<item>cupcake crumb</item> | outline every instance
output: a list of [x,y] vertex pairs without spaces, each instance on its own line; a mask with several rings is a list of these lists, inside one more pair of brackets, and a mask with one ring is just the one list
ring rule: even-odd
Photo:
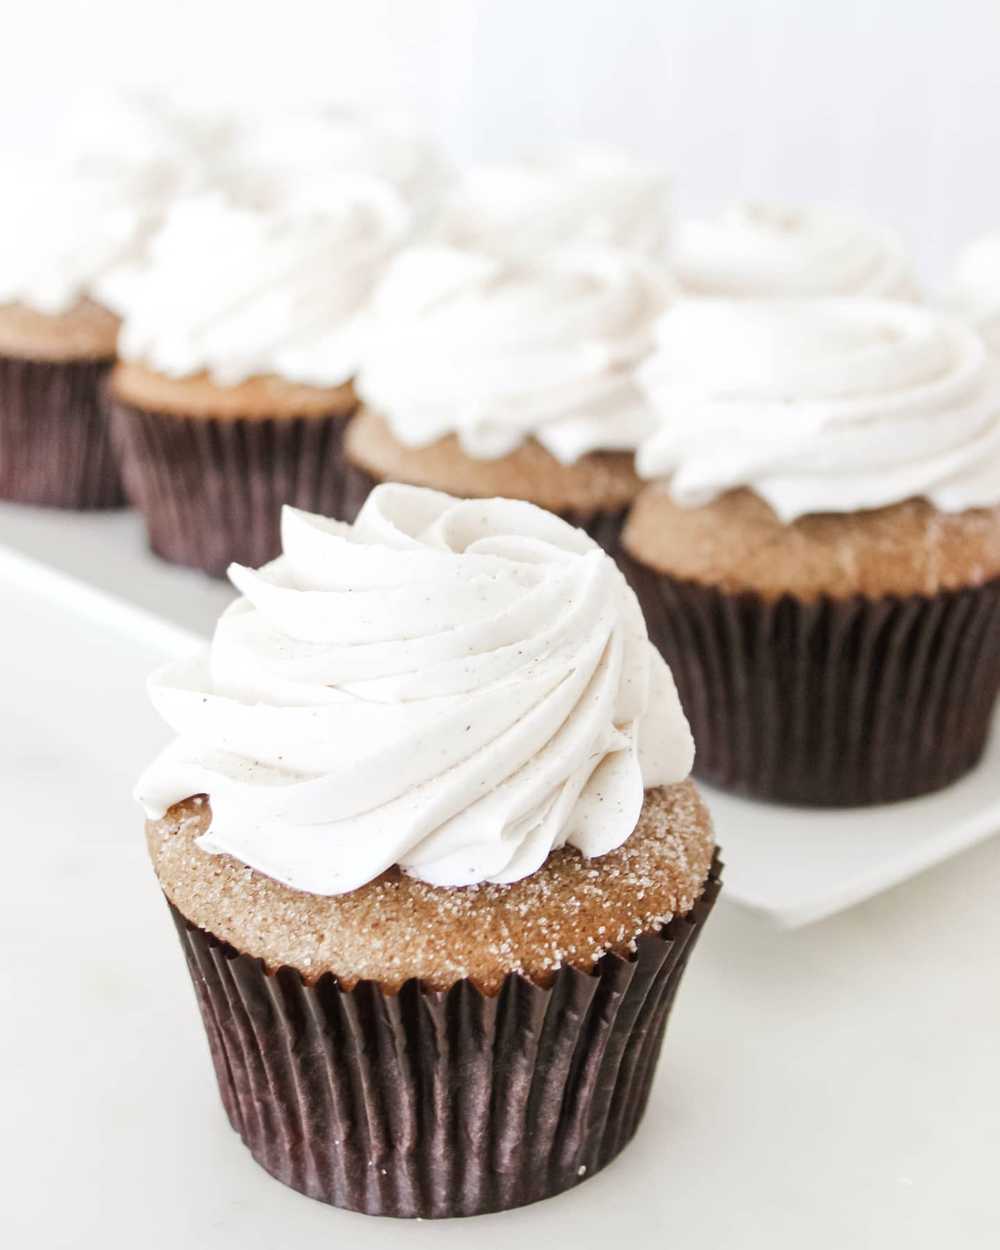
[[330,971],[347,986],[368,978],[394,990],[414,976],[433,989],[443,989],[468,976],[485,992],[495,992],[509,972],[516,971],[544,985],[566,964],[589,970],[606,952],[634,953],[637,937],[690,910],[703,889],[715,845],[709,816],[692,782],[649,791],[638,826],[623,846],[591,861],[569,847],[554,852],[538,872],[518,882],[449,888],[430,886],[394,869],[350,894],[331,896],[306,894],[279,883],[225,855],[211,855],[196,844],[210,822],[210,805],[202,796],[174,806],[163,819],[147,824],[147,837],[156,872],[168,898],[192,922],[240,950],[263,959],[269,968],[292,965],[311,983]]

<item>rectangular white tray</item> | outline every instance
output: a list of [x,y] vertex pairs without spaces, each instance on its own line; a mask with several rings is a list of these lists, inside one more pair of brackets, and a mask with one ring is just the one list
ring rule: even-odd
[[[875,808],[828,811],[774,806],[733,797],[705,788],[728,864],[726,897],[763,913],[780,925],[797,926],[823,918],[886,889],[1000,831],[1000,730],[993,733],[986,757],[971,775],[938,795]],[[0,541],[9,552],[0,573],[0,587],[19,551],[38,563],[36,582],[47,568],[63,575],[48,581],[48,592],[61,603],[69,619],[81,611],[97,612],[108,628],[165,657],[186,645],[191,635],[206,638],[234,591],[225,583],[163,563],[147,551],[140,520],[134,513],[70,514],[0,504]]]

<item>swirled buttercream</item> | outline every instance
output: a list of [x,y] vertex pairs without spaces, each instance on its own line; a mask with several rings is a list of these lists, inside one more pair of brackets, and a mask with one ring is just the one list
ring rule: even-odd
[[912,269],[900,241],[890,232],[837,211],[818,207],[794,207],[760,203],[737,203],[715,218],[689,220],[678,227],[675,261],[677,276],[683,288],[692,294],[755,298],[800,298],[854,296],[909,298],[917,293]]
[[570,244],[617,247],[638,252],[667,265],[671,241],[671,217],[669,183],[662,169],[617,151],[596,149],[572,152],[552,157],[472,165],[464,172],[445,201],[440,222],[440,236],[451,245],[529,260],[543,256],[552,249]]
[[120,269],[136,262],[172,197],[204,185],[223,142],[221,130],[207,117],[191,117],[156,93],[129,92],[83,96],[74,109],[72,126],[56,145],[54,156],[44,165],[28,161],[7,168],[0,210],[0,302],[18,302],[46,314],[66,313],[83,297],[113,306],[109,293]]
[[594,450],[633,449],[652,427],[652,414],[634,382],[634,367],[649,347],[652,322],[667,302],[668,292],[655,265],[636,254],[608,248],[564,249],[525,267],[483,252],[428,245],[408,249],[395,260],[374,298],[371,331],[357,383],[363,399],[386,419],[396,437],[407,446],[425,446],[448,434],[457,434],[465,453],[478,458],[501,458],[531,436],[564,464]]
[[336,201],[341,180],[364,177],[390,183],[418,221],[425,222],[431,219],[452,176],[446,161],[435,145],[404,119],[388,113],[365,113],[342,105],[293,103],[286,100],[271,104],[265,99],[260,108],[243,107],[233,117],[233,142],[228,157],[230,189],[236,198],[251,205],[269,205],[284,198],[294,187],[324,183],[332,204]]
[[146,261],[118,284],[115,301],[124,318],[118,350],[123,358],[138,361],[170,377],[206,372],[220,385],[233,384],[257,374],[276,374],[291,381],[320,386],[337,385],[350,379],[357,367],[371,292],[393,250],[404,240],[411,224],[408,211],[391,185],[371,179],[342,177],[335,197],[317,199],[311,186],[291,195],[280,209],[263,210],[242,206],[217,192],[177,201],[151,243]]
[[213,821],[200,843],[303,891],[330,895],[355,889],[395,864],[420,879],[446,886],[512,881],[535,872],[553,848],[569,844],[592,858],[622,845],[637,824],[645,787],[676,782],[690,771],[694,746],[669,671],[647,637],[638,603],[612,561],[580,531],[530,504],[506,500],[462,501],[421,488],[384,484],[373,491],[353,527],[285,509],[282,557],[257,572],[235,565],[230,576],[244,596],[222,615],[208,657],[167,667],[150,679],[152,702],[179,736],[141,778],[136,794],[152,818],[193,793],[209,795]]
[[975,331],[930,309],[909,303],[866,300],[794,301],[737,301],[687,299],[674,306],[657,325],[658,348],[639,376],[660,417],[660,428],[638,451],[637,466],[641,476],[667,480],[673,497],[682,504],[698,506],[735,487],[752,487],[786,522],[806,513],[856,511],[922,496],[945,512],[992,505],[1000,501],[1000,369]]
[[971,322],[984,338],[993,352],[1000,354],[1000,231],[978,239],[966,248],[959,259],[950,290],[946,293],[946,304],[958,315]]

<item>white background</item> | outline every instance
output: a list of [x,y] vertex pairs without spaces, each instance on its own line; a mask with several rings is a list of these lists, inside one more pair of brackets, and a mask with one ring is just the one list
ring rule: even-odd
[[901,229],[931,280],[937,280],[957,248],[975,232],[1000,227],[1000,2],[994,0],[257,0],[0,0],[3,53],[0,81],[0,148],[39,149],[50,139],[78,89],[109,81],[208,81],[252,89],[284,82],[319,93],[386,102],[409,108],[459,156],[502,155],[534,145],[583,140],[624,143],[665,160],[674,173],[679,206],[696,210],[736,194],[839,200]]

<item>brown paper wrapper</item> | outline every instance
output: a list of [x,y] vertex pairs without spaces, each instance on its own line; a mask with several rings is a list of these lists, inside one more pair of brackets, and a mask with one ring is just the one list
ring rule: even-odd
[[112,452],[101,386],[111,361],[42,361],[0,356],[0,498],[23,503],[82,510],[122,506],[126,500]]
[[668,1017],[685,965],[720,889],[721,865],[716,857],[703,893],[690,913],[638,939],[636,953],[628,959],[606,954],[589,974],[564,966],[546,989],[511,973],[496,996],[485,996],[467,979],[445,992],[430,992],[411,980],[393,995],[368,981],[345,991],[329,973],[310,986],[291,967],[268,973],[261,961],[242,954],[192,925],[171,907],[201,1009],[221,1094],[230,1122],[258,1162],[277,1179],[311,1197],[362,1213],[402,1217],[445,1217],[478,1214],[520,1206],[569,1189],[605,1166],[629,1142],[643,1114]]
[[[616,559],[620,542],[620,537],[627,515],[627,509],[611,513],[579,513],[571,510],[556,513],[569,523],[582,529],[610,555]],[[346,464],[347,492],[353,514],[344,518],[352,521],[372,489],[383,481],[347,460]]]
[[145,517],[151,549],[168,561],[223,576],[232,561],[256,568],[280,554],[280,511],[284,504],[346,520],[343,437],[350,418],[341,415],[261,419],[204,419],[151,412],[112,401],[112,431],[129,497]]
[[982,754],[1000,684],[1000,579],[985,585],[931,596],[827,598],[807,603],[787,595],[771,602],[751,593],[735,594],[669,577],[624,556],[623,565],[643,607],[650,635],[670,666],[697,745],[695,774],[709,783],[760,798],[796,804],[832,806],[866,805],[910,798],[942,788],[972,769]]

